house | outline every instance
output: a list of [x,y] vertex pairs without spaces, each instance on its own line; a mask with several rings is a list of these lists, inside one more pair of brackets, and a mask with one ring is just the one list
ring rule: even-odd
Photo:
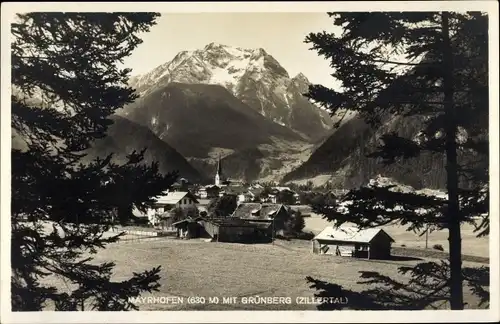
[[250,188],[240,197],[239,198],[239,202],[256,202],[265,201],[265,197],[261,197],[264,196],[261,194],[265,191],[263,190],[264,189],[248,187]]
[[312,239],[312,252],[316,254],[325,254],[372,259],[386,259],[390,257],[391,249],[391,245],[394,241],[384,230],[376,228],[363,229],[359,229],[355,227],[341,227],[337,228],[329,226]]
[[252,184],[250,189],[263,189],[264,187],[258,183],[253,183],[255,184]]
[[275,194],[269,194],[267,198],[264,199],[264,201],[275,204],[277,203],[277,195]]
[[206,188],[204,187],[200,187],[202,188],[199,188],[196,194],[197,194],[200,199],[206,199],[208,198],[208,194]]
[[288,191],[293,192],[290,188],[291,187],[276,186],[277,187],[272,187],[272,189],[278,192],[284,191]]
[[244,186],[228,186],[224,187],[225,194],[232,194],[237,196],[244,193],[248,192],[248,189]]
[[285,230],[285,222],[290,218],[291,214],[289,210],[284,205],[280,204],[256,203],[240,203],[232,214],[232,218],[236,218],[255,223],[264,223],[270,225],[274,234],[278,234],[283,235]]
[[174,209],[178,207],[185,209],[191,207],[196,207],[198,200],[190,192],[174,191],[168,191],[162,195],[157,197],[155,202],[148,208],[147,213],[148,218],[152,224],[157,222],[158,215],[162,214],[166,211]]
[[237,197],[237,202],[239,203],[244,202],[248,202],[252,201],[253,197],[253,196],[248,190],[245,186],[228,186],[224,188],[223,193],[223,194],[228,195],[233,195]]
[[284,192],[288,193],[294,197],[294,204],[298,203],[300,199],[299,200],[300,197],[298,193],[294,191],[288,187],[279,186],[271,188],[271,194],[273,195],[272,200],[273,200],[275,204],[279,199],[279,194]]
[[248,202],[252,202],[254,201],[256,197],[251,191],[247,191],[247,192],[239,194],[238,197],[238,203]]
[[172,184],[170,191],[188,191],[191,184],[186,178],[180,178],[180,179]]
[[158,196],[153,204],[157,209],[162,207],[166,210],[172,209],[178,207],[182,208],[195,207],[198,201],[190,192],[186,191],[168,191],[164,195]]
[[238,187],[245,187],[245,182],[241,180],[235,179],[226,178],[225,182],[227,186]]
[[253,242],[251,243],[260,242],[269,242],[272,238],[271,228],[270,223],[265,223],[253,222],[237,218],[207,218],[200,221],[201,225],[209,236],[215,241],[220,242],[238,242],[242,243]]

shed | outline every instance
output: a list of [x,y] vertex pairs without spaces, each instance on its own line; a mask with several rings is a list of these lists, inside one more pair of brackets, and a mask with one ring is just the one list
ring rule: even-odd
[[254,242],[269,241],[271,237],[270,227],[270,223],[258,223],[236,218],[212,218],[200,220],[200,223],[208,234],[216,241],[225,242]]
[[383,230],[378,228],[360,229],[356,227],[341,227],[337,228],[329,226],[312,239],[312,252],[318,254],[325,254],[372,259],[387,259],[390,257],[391,245],[395,241]]
[[172,226],[176,228],[177,232],[177,236],[181,238],[190,238],[199,237],[201,233],[201,225],[197,222],[202,219],[199,217],[195,218],[191,218],[187,218],[173,223]]

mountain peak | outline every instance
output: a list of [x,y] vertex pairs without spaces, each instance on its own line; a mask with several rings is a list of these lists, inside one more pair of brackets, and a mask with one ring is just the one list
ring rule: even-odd
[[310,83],[307,77],[301,72],[297,74],[293,79],[299,81],[305,82],[306,83]]
[[[291,78],[287,71],[274,57],[261,47],[253,48],[242,48],[215,42],[211,42],[195,50],[181,52],[175,56],[173,60],[158,67],[146,74],[133,79],[130,85],[136,88],[141,96],[174,82],[188,84],[209,84],[222,86],[233,95],[262,115],[283,126],[289,127],[308,136],[314,137],[316,133],[320,133],[329,127],[316,107],[303,100],[302,93],[307,91],[309,83],[306,77],[300,73],[295,78]],[[302,121],[308,113],[310,117],[306,123]]]
[[215,49],[224,48],[222,47],[227,47],[227,46],[216,42],[212,42],[208,44],[203,48],[206,50]]
[[256,48],[258,49],[254,49],[253,52],[255,54],[265,56],[263,55],[268,55],[268,53],[262,48]]

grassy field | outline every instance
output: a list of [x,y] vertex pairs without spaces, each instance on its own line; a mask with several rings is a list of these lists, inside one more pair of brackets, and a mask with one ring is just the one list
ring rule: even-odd
[[[179,304],[161,301],[137,304],[141,310],[246,310],[250,309],[269,310],[316,310],[316,304],[296,304],[296,297],[312,297],[316,291],[309,286],[306,276],[342,285],[344,288],[359,291],[369,287],[357,283],[360,270],[378,271],[395,279],[406,281],[407,279],[397,271],[398,266],[414,264],[418,261],[372,261],[311,254],[310,243],[306,241],[279,241],[274,244],[257,244],[253,245],[207,242],[200,240],[182,240],[158,238],[115,243],[97,254],[96,262],[113,261],[117,264],[113,280],[124,280],[134,273],[162,265],[160,293],[146,294],[141,297],[184,297],[183,303]],[[242,304],[242,298],[257,295],[263,297],[290,297],[293,303],[268,305]],[[190,296],[206,297],[206,301],[201,304],[188,304],[187,299]],[[477,302],[466,288],[466,300],[471,308],[477,307]],[[222,304],[222,297],[237,297],[238,302],[233,304]],[[217,304],[208,303],[208,297],[219,297],[221,302]],[[65,283],[60,282],[60,287],[64,287]]]
[[[489,241],[488,237],[478,238],[476,236],[473,225],[466,224],[462,226],[462,254],[485,257],[489,257]],[[394,246],[397,247],[404,245],[411,248],[425,248],[425,235],[419,236],[415,233],[406,231],[405,227],[393,225],[381,226],[395,241]],[[306,226],[304,230],[313,232],[315,234],[321,232],[326,226],[330,226],[330,223],[316,214],[312,214],[312,216],[305,218]],[[446,230],[429,233],[428,238],[428,247],[432,249],[433,245],[438,244],[442,245],[445,251],[448,251],[448,232]]]

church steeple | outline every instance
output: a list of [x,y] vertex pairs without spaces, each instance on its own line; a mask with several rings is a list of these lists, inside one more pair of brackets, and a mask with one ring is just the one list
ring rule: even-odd
[[222,180],[222,165],[220,155],[219,156],[217,166],[217,171],[215,177],[215,185],[219,187]]

